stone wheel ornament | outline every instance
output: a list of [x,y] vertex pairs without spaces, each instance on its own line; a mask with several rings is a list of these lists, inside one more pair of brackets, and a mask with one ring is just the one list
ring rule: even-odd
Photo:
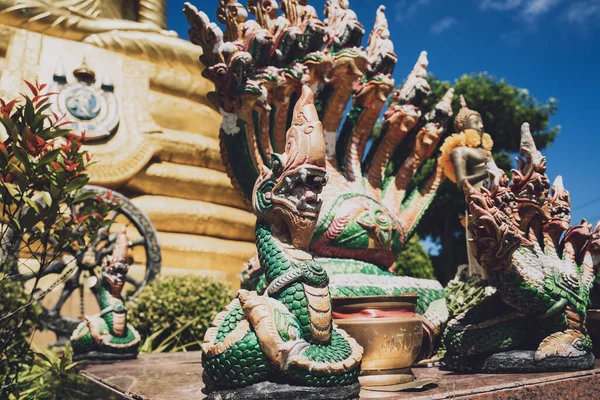
[[[161,253],[156,231],[149,218],[127,198],[118,192],[101,187],[88,185],[81,191],[90,192],[104,200],[118,199],[120,206],[107,217],[115,221],[112,225],[102,228],[92,237],[88,246],[84,248],[83,238],[79,238],[66,248],[62,256],[51,262],[45,270],[40,280],[40,287],[35,291],[38,297],[49,292],[40,302],[42,309],[40,319],[44,327],[54,332],[57,338],[56,345],[63,345],[68,342],[71,334],[84,316],[99,312],[98,304],[100,268],[105,257],[110,255],[114,247],[119,228],[126,224],[130,248],[133,254],[132,269],[139,273],[128,274],[126,279],[127,283],[123,292],[126,303],[131,303],[146,285],[157,277],[161,268]],[[28,285],[36,276],[36,272],[20,270],[20,279],[27,291]],[[65,315],[74,313],[73,300],[66,311],[64,305],[75,295],[79,297],[79,317]],[[77,202],[71,209],[72,213],[77,214],[80,207]],[[90,301],[90,291],[96,301]],[[24,254],[17,254],[23,258]]]

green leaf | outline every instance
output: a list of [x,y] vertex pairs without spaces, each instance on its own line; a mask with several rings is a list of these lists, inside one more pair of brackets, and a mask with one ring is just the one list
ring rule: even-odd
[[38,351],[34,351],[34,355],[42,360],[46,362],[50,365],[52,365],[52,362],[48,355],[46,354],[38,348]]
[[50,102],[48,102],[38,109],[37,112],[41,114],[45,112],[46,110],[52,106],[52,103]]
[[0,119],[0,121],[4,126],[9,134],[15,132],[15,126],[12,120],[4,117]]
[[25,193],[29,184],[27,177],[22,173],[18,173],[16,174],[16,178],[20,191],[23,193]]
[[88,183],[89,179],[87,176],[78,176],[70,182],[65,186],[64,190],[66,193],[81,189],[84,186]]
[[26,98],[25,110],[24,113],[25,120],[26,122],[30,122],[34,119],[35,112],[33,104],[29,98]]
[[55,161],[58,156],[59,155],[61,150],[60,149],[56,149],[49,152],[42,157],[37,163],[38,166],[43,166],[50,163],[50,162]]
[[81,193],[77,195],[77,196],[74,200],[74,202],[79,202],[93,198],[97,195],[96,194],[95,192],[87,191],[81,191]]
[[30,164],[28,156],[23,150],[14,143],[11,146],[11,147],[15,156],[25,167],[28,171]]
[[52,198],[49,192],[45,191],[43,191],[40,193],[43,200],[48,207],[50,207],[52,203]]
[[66,366],[64,370],[67,371],[68,371],[77,366],[78,366],[79,363],[77,362],[73,362],[75,363],[70,363],[70,364]]
[[32,131],[37,131],[40,126],[47,117],[46,115],[42,114],[38,114],[32,119],[34,120],[30,123],[30,127]]
[[40,210],[39,211],[39,206],[35,201],[28,197],[24,197],[24,201],[33,209],[39,214]]
[[2,182],[3,184],[7,189],[10,195],[15,198],[18,196],[20,197],[20,193],[19,189],[16,185],[6,182]]
[[59,194],[58,189],[56,185],[52,184],[50,187],[50,193],[52,198],[58,198]]

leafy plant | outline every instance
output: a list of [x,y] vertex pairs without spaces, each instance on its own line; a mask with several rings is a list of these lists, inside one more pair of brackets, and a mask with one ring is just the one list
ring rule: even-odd
[[[49,349],[40,349],[36,347],[33,352],[35,357],[33,365],[28,371],[19,378],[20,386],[27,388],[18,393],[18,398],[23,400],[34,399],[54,399],[59,400],[80,399],[87,396],[88,392],[84,390],[86,383],[85,379],[78,375],[75,369],[78,363],[71,361],[72,351],[70,346],[66,346],[64,352],[58,353]],[[14,394],[8,398],[17,398]]]
[[[0,399],[19,392],[19,374],[29,368],[34,359],[24,336],[28,333],[29,317],[35,313],[35,304],[55,286],[67,279],[74,270],[73,264],[65,268],[59,281],[47,290],[39,290],[40,280],[53,263],[61,258],[65,249],[77,240],[79,245],[87,246],[92,232],[111,223],[104,218],[113,207],[108,204],[101,205],[88,214],[70,212],[76,202],[93,200],[80,195],[79,190],[89,181],[84,169],[91,158],[90,154],[81,147],[84,134],[80,137],[73,134],[68,127],[70,123],[63,117],[49,111],[51,93],[44,93],[45,85],[26,83],[32,95],[10,101],[0,100],[0,302],[2,306],[0,318]],[[17,300],[15,288],[25,270],[30,277],[31,291]]]
[[145,287],[130,308],[128,314],[130,323],[137,328],[140,334],[153,342],[161,343],[157,346],[151,346],[155,351],[159,348],[163,351],[171,351],[175,349],[182,349],[182,345],[188,350],[199,349],[205,332],[218,312],[234,298],[234,293],[230,287],[211,278],[193,275],[162,276]]
[[187,351],[187,348],[194,346],[197,347],[201,345],[203,341],[199,340],[194,342],[186,343],[182,345],[177,345],[179,336],[188,328],[197,324],[200,318],[198,317],[189,321],[181,327],[159,342],[159,338],[164,335],[166,328],[163,328],[153,333],[149,336],[145,338],[140,347],[139,352],[142,354],[151,354],[167,352],[174,352]]
[[446,288],[447,294],[446,303],[449,313],[449,319],[453,318],[465,311],[469,308],[481,302],[485,298],[495,292],[495,289],[485,284],[478,275],[468,276],[467,266],[466,264],[459,267],[457,274],[448,284]]

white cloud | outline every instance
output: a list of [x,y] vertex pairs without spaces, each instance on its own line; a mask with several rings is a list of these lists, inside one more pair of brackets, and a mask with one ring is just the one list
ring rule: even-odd
[[401,0],[397,1],[394,7],[394,16],[396,22],[401,22],[414,17],[418,10],[420,8],[429,4],[430,4],[431,0]]
[[458,22],[456,18],[452,17],[445,17],[436,23],[431,27],[430,32],[435,35],[438,35],[449,29],[453,26]]
[[549,11],[561,2],[563,0],[530,0],[523,10],[522,15],[527,18],[535,18]]
[[490,9],[506,11],[507,10],[512,10],[518,8],[523,2],[523,0],[482,0],[479,8],[486,9]]
[[539,16],[548,12],[557,6],[562,0],[481,0],[479,7],[483,10],[510,11],[514,11],[519,16],[531,22]]
[[598,20],[600,17],[600,0],[587,0],[577,2],[569,6],[566,10],[564,17],[570,23],[578,25],[582,27],[589,23],[594,23],[598,24]]

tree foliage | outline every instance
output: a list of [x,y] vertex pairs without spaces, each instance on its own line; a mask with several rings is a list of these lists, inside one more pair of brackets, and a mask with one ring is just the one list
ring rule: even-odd
[[[520,127],[523,122],[528,122],[538,149],[543,149],[551,144],[560,130],[560,126],[553,126],[549,120],[558,110],[557,100],[551,98],[545,103],[538,101],[525,89],[521,89],[509,84],[503,79],[499,80],[486,73],[476,73],[468,75],[463,75],[452,84],[432,76],[427,77],[432,89],[422,109],[429,110],[452,85],[455,89],[455,97],[453,103],[454,116],[460,108],[459,95],[463,94],[469,107],[481,113],[486,132],[491,135],[494,141],[493,151],[495,160],[499,167],[509,173],[512,166],[512,154],[519,151],[520,135]],[[437,278],[445,283],[454,276],[457,266],[467,262],[465,235],[465,228],[461,225],[459,216],[465,213],[464,195],[453,182],[445,181],[440,187],[437,195],[416,230],[421,237],[429,237],[442,247],[439,255],[432,258]],[[432,171],[435,160],[430,160],[415,178],[414,185],[422,184]],[[454,133],[454,121],[450,120],[448,127],[448,133]]]
[[396,267],[394,271],[396,275],[427,279],[435,279],[433,265],[429,255],[422,245],[418,236],[419,235],[414,235],[407,243],[405,247],[398,257],[396,263]]

